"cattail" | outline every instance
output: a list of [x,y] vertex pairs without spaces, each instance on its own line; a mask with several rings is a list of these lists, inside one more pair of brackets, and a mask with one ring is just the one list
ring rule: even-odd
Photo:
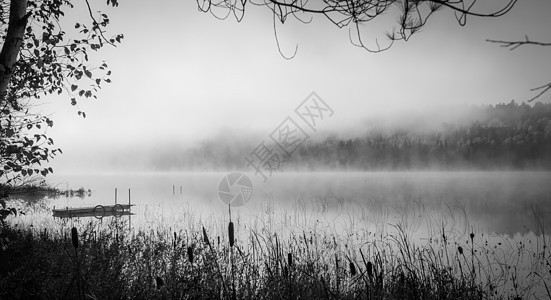
[[217,243],[219,247],[220,244],[220,236],[217,236]]
[[193,264],[193,258],[194,260],[193,253],[193,248],[192,246],[188,246],[187,251],[188,259],[191,264]]
[[372,278],[373,276],[373,264],[369,261],[367,264],[367,272],[369,277]]
[[72,243],[75,249],[79,248],[78,247],[78,233],[76,227],[73,227],[71,231]]
[[356,274],[356,268],[354,263],[352,262],[350,262],[350,272],[351,276],[355,276]]
[[208,245],[210,245],[210,244],[207,233],[204,227],[201,229],[203,229],[203,233],[204,243]]
[[288,253],[288,263],[289,267],[291,267],[293,262],[292,257],[292,253]]
[[461,256],[463,253],[463,248],[460,246],[458,246],[458,251]]
[[471,241],[474,239],[474,234],[472,231],[470,235]]
[[164,283],[163,279],[158,276],[156,278],[156,283],[157,289],[161,289],[164,284]]
[[230,220],[228,228],[229,235],[229,239],[230,247],[233,247],[234,243],[234,224]]

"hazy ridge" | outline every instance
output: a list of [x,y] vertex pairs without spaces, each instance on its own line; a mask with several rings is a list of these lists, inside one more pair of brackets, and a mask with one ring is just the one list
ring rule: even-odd
[[[287,157],[279,150],[281,162],[278,170],[381,170],[456,169],[536,169],[551,170],[551,104],[538,102],[533,105],[511,101],[510,103],[485,106],[471,107],[471,120],[461,123],[443,123],[437,128],[433,129],[396,126],[371,126],[355,137],[343,137],[339,134],[321,135],[309,140]],[[252,157],[252,152],[261,141],[269,142],[269,138],[260,136],[245,137],[228,133],[215,139],[207,140],[195,147],[189,148],[175,145],[158,148],[150,153],[145,162],[148,168],[161,171],[174,170],[222,170],[247,168],[246,156]],[[272,143],[271,147],[274,152],[278,148]]]

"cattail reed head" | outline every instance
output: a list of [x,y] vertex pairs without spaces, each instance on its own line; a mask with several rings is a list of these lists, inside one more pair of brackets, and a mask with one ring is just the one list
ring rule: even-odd
[[207,233],[205,228],[203,226],[202,231],[203,229],[203,235],[204,243],[208,245],[210,245],[210,244]]
[[191,264],[193,264],[194,257],[193,248],[192,246],[188,246],[187,251],[188,259]]
[[291,267],[293,263],[292,255],[293,254],[289,252],[288,255],[288,263],[289,267]]
[[355,276],[356,274],[356,268],[354,263],[352,262],[350,262],[350,272],[351,276]]
[[156,285],[157,289],[161,289],[164,284],[164,283],[163,279],[158,276],[156,278]]
[[463,253],[463,248],[460,246],[458,246],[458,251],[461,256]]
[[373,265],[369,260],[367,263],[366,269],[367,267],[367,273],[370,278],[374,277],[373,276]]
[[75,249],[79,248],[78,247],[78,233],[76,227],[73,227],[71,231],[72,243]]
[[229,241],[230,247],[233,247],[234,243],[234,224],[230,220],[228,228],[229,237]]

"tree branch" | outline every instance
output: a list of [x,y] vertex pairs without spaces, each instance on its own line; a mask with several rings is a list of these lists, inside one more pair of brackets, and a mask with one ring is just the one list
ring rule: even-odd
[[[391,47],[379,47],[379,41],[375,39],[376,48],[370,50],[361,39],[358,25],[371,21],[397,7],[402,10],[398,13],[398,28],[393,28],[391,32],[387,33],[386,37],[391,39],[390,45],[397,40],[407,41],[411,36],[427,24],[428,19],[438,10],[445,7],[454,11],[458,22],[461,26],[465,25],[467,16],[486,17],[499,17],[509,12],[519,0],[506,0],[504,5],[493,11],[487,12],[475,11],[474,7],[478,0],[327,0],[319,1],[297,0],[265,0],[251,1],[203,0],[196,0],[200,11],[209,12],[217,18],[225,19],[232,11],[239,23],[245,14],[246,5],[262,6],[271,10],[273,17],[278,19],[283,24],[289,16],[294,16],[298,21],[304,22],[297,14],[309,15],[310,19],[314,15],[322,15],[336,26],[340,28],[350,26],[352,30],[357,30],[355,40],[350,39],[353,44],[372,52],[381,52]],[[222,18],[214,10],[226,10],[227,14]],[[352,36],[351,30],[348,38]]]
[[530,89],[530,91],[534,91],[541,90],[541,92],[532,98],[526,101],[531,102],[535,100],[551,89],[551,82],[544,85],[534,88]]
[[526,34],[524,41],[509,41],[497,40],[487,39],[486,41],[488,42],[500,44],[501,47],[508,48],[512,51],[522,46],[528,45],[547,46],[551,46],[551,43],[547,43],[535,41],[530,40]]
[[[98,39],[100,43],[100,45],[102,44],[102,40],[111,45],[112,46],[116,47],[116,45],[115,44],[111,42],[104,36],[103,32],[100,27],[99,29],[99,24],[93,15],[91,7],[88,0],[85,0],[88,9],[89,15],[93,22],[93,30],[99,33]],[[113,3],[117,3],[115,0]]]
[[[530,40],[526,34],[524,41],[508,41],[488,39],[485,41],[492,43],[500,44],[501,47],[507,48],[511,51],[515,50],[522,46],[526,46],[530,45],[535,46],[551,46],[551,43],[548,43]],[[542,90],[538,94],[531,98],[526,101],[531,102],[541,97],[545,93],[551,89],[551,82],[541,86],[530,89],[530,91],[535,91]]]

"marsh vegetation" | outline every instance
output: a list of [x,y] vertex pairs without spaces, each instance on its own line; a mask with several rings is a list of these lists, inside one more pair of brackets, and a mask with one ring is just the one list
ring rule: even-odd
[[[78,202],[99,201],[93,197],[84,199],[45,199],[42,207],[20,218],[13,218],[2,234],[9,239],[9,247],[0,254],[4,265],[0,289],[4,297],[81,298],[91,297],[101,299],[161,298],[176,299],[204,298],[247,299],[269,298],[298,299],[511,299],[548,299],[549,293],[547,283],[551,277],[549,245],[548,188],[543,184],[549,177],[547,173],[512,173],[507,176],[475,172],[452,174],[430,173],[395,173],[323,175],[281,174],[266,186],[258,185],[256,195],[246,207],[227,209],[209,188],[221,174],[203,175],[202,185],[198,184],[198,174],[178,174],[159,176],[115,176],[111,182],[149,182],[149,186],[136,189],[134,200],[137,205],[132,217],[93,219],[52,219],[49,209],[62,201]],[[188,182],[181,193],[173,193],[171,182]],[[74,227],[77,232],[77,244],[70,230]]]

